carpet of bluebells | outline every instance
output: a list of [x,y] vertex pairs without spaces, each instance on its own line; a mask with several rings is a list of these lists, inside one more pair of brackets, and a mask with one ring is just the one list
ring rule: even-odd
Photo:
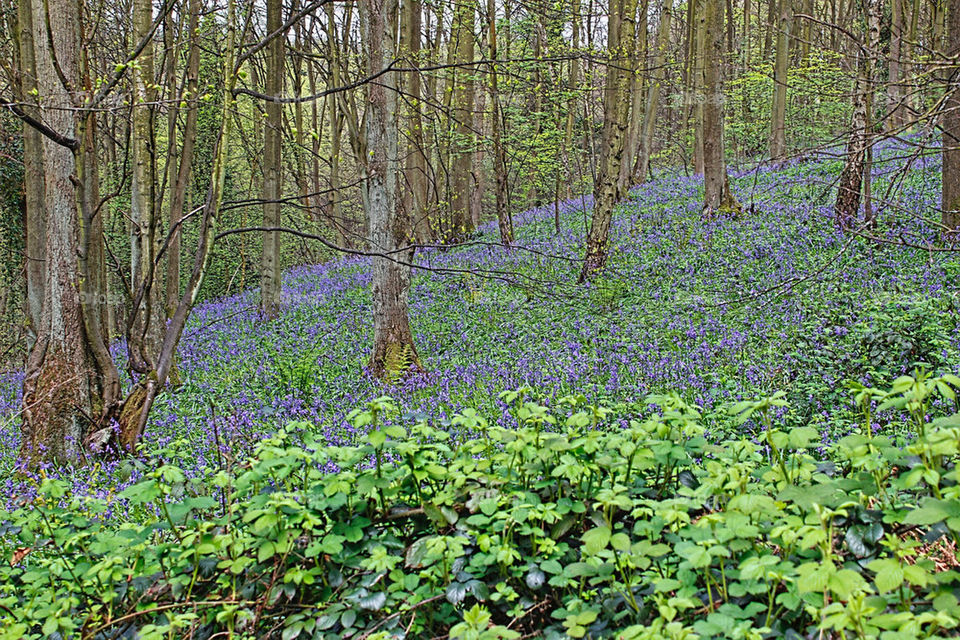
[[[284,312],[272,322],[257,317],[257,291],[202,303],[192,316],[179,351],[182,386],[159,397],[144,438],[147,449],[175,446],[188,472],[243,459],[259,440],[292,421],[309,423],[330,443],[352,442],[357,435],[344,416],[372,399],[388,393],[408,411],[443,417],[469,406],[503,410],[503,424],[512,424],[498,393],[529,384],[544,401],[575,392],[608,404],[640,402],[649,393],[671,390],[708,409],[785,390],[791,403],[781,416],[788,423],[814,425],[827,443],[846,432],[855,419],[846,380],[881,386],[919,365],[943,372],[960,369],[960,255],[875,242],[837,232],[832,218],[833,188],[841,161],[828,155],[775,168],[761,167],[732,174],[732,187],[746,210],[737,218],[702,219],[700,180],[672,173],[638,187],[615,213],[609,270],[591,286],[576,286],[590,198],[578,198],[517,214],[518,247],[499,247],[495,224],[486,225],[472,243],[456,249],[420,251],[411,296],[411,320],[425,374],[386,385],[372,380],[364,371],[372,340],[368,260],[358,256],[290,270],[284,277]],[[877,152],[873,186],[880,223],[871,233],[895,242],[925,243],[934,233],[922,218],[935,219],[940,187],[938,154],[914,157],[911,146],[889,146]],[[22,373],[0,377],[0,491],[5,501],[30,494],[37,480],[14,474],[19,428],[17,416]],[[145,467],[139,460],[100,461],[69,477],[76,493],[105,497],[138,480]],[[874,428],[897,432],[896,417],[879,415]],[[734,427],[721,421],[709,426],[712,437],[721,438]],[[560,234],[553,232],[557,212],[562,222]]]

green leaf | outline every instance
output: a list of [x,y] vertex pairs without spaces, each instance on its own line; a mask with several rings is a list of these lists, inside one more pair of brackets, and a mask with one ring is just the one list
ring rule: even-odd
[[601,527],[596,527],[584,533],[582,537],[585,547],[586,554],[593,555],[606,548],[611,538],[611,531],[609,527],[603,526]]
[[381,430],[377,430],[368,432],[367,439],[373,447],[378,449],[383,447],[387,436],[385,432]]
[[368,594],[358,600],[358,605],[363,609],[376,611],[382,609],[386,603],[387,597],[385,592],[381,591],[377,591]]
[[903,584],[904,578],[904,573],[902,568],[897,560],[892,558],[873,560],[866,567],[875,573],[874,582],[878,591],[882,594],[898,589]]

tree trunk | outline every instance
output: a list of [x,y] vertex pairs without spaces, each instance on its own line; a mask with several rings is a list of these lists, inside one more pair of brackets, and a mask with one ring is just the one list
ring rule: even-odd
[[630,98],[628,89],[630,84],[629,73],[623,69],[625,61],[630,59],[635,35],[635,16],[637,0],[609,0],[608,25],[608,54],[610,58],[607,65],[604,91],[603,110],[604,118],[599,165],[594,188],[594,204],[590,229],[587,239],[585,260],[579,278],[579,283],[593,279],[604,269],[608,253],[609,231],[613,209],[622,196],[619,189],[621,163],[629,117]]
[[887,115],[885,131],[896,132],[903,126],[905,120],[903,105],[902,67],[901,62],[902,57],[903,25],[903,0],[891,0],[891,19],[888,70],[887,101]]
[[[23,402],[21,456],[27,464],[38,464],[41,460],[75,464],[83,459],[83,438],[91,425],[99,420],[103,411],[102,390],[94,359],[85,337],[83,310],[85,302],[92,308],[104,301],[83,299],[79,238],[81,233],[77,184],[77,161],[82,151],[79,143],[73,150],[44,137],[42,144],[42,160],[45,179],[44,204],[47,214],[45,240],[46,267],[44,275],[42,308],[35,341],[28,358],[23,388]],[[68,92],[58,74],[77,88],[80,79],[79,22],[79,4],[65,0],[49,0],[45,3],[22,0],[31,10],[37,74],[38,102],[43,123],[60,134],[76,140],[81,132],[76,120],[75,97]],[[51,48],[56,51],[56,68]]]
[[[44,197],[43,139],[41,134],[31,126],[24,122],[23,130],[24,194],[25,214],[25,279],[26,283],[25,310],[31,342],[35,340],[40,322],[44,296],[46,216]],[[33,19],[30,1],[24,0],[17,4],[19,50],[21,73],[19,79],[19,97],[23,105],[23,111],[35,119],[39,119],[40,112],[36,102],[37,78]]]
[[[380,75],[378,82],[366,84],[367,109],[365,121],[366,153],[364,167],[366,202],[372,250],[384,254],[374,256],[372,287],[374,330],[374,346],[369,365],[370,372],[377,377],[390,380],[420,366],[409,323],[408,296],[410,285],[410,262],[413,258],[414,249],[397,250],[409,245],[409,222],[396,205],[398,162],[397,156],[398,134],[396,107],[396,71]],[[394,0],[362,0],[359,4],[369,75],[378,74],[391,62],[395,54],[394,28],[398,2]]]
[[487,10],[488,32],[487,41],[489,58],[493,63],[488,70],[491,126],[491,132],[494,150],[493,157],[493,169],[495,184],[496,215],[502,244],[509,245],[514,241],[513,221],[507,203],[507,165],[505,149],[502,139],[502,113],[499,96],[498,79],[499,70],[496,64],[498,57],[495,0],[487,0]]
[[704,194],[704,212],[708,215],[719,212],[740,212],[740,206],[730,191],[725,161],[723,122],[723,99],[720,67],[723,57],[722,8],[720,4],[721,0],[706,0],[703,9],[704,18],[703,25],[705,48],[703,58],[704,80],[703,118]]
[[[946,102],[942,118],[943,138],[942,147],[943,151],[942,196],[942,224],[947,238],[954,242],[960,241],[960,82],[956,66],[949,76],[949,83],[948,87],[949,97]],[[955,3],[950,3],[948,7],[946,54],[955,62],[960,54],[960,7]]]
[[[159,218],[156,207],[156,157],[155,122],[157,98],[155,85],[153,44],[151,39],[132,68],[133,99],[131,111],[131,135],[130,139],[132,168],[131,183],[131,287],[135,304],[128,321],[127,342],[130,371],[146,375],[154,366],[153,358],[159,347],[163,322],[159,288],[156,284],[155,259],[159,249]],[[133,0],[132,5],[133,22],[132,43],[137,44],[150,33],[153,22],[152,0]]]
[[[187,110],[183,133],[183,142],[178,162],[169,161],[171,166],[176,166],[176,174],[172,189],[169,214],[170,242],[167,251],[166,296],[165,304],[167,318],[173,314],[180,297],[180,281],[182,222],[186,200],[192,174],[197,129],[199,86],[199,16],[201,9],[200,0],[190,0],[187,27],[189,31],[189,51],[187,65],[187,76],[184,102],[187,106]],[[173,152],[176,148],[175,139],[171,138],[169,143]],[[172,109],[172,118],[176,118],[176,112],[180,109]]]
[[780,0],[781,12],[777,34],[776,57],[774,68],[774,93],[771,117],[771,128],[769,146],[769,155],[775,162],[784,159],[786,152],[786,111],[788,84],[788,74],[790,43],[790,34],[792,25],[793,13],[791,0]]
[[[344,121],[344,112],[342,99],[338,93],[330,96],[329,120],[330,140],[329,207],[329,215],[339,231],[347,247],[352,246],[351,230],[341,211],[340,178],[340,159],[342,132],[342,125]],[[329,81],[332,87],[341,87],[340,69],[341,65],[336,35],[334,3],[330,2],[325,5],[326,17],[328,64],[330,70]]]
[[705,37],[706,33],[704,21],[705,17],[703,3],[711,0],[691,0],[691,4],[699,11],[690,14],[693,18],[692,27],[693,31],[692,50],[692,78],[694,109],[694,174],[703,176],[705,169],[703,123],[705,92],[704,85],[705,56],[707,53]]
[[[623,194],[630,188],[634,175],[634,168],[639,157],[643,124],[641,119],[644,113],[645,84],[649,74],[647,34],[648,25],[647,16],[650,0],[640,0],[638,18],[635,29],[636,33],[633,48],[634,52],[627,66],[631,69],[630,80],[631,105],[629,123],[624,146],[618,188]],[[645,61],[641,70],[641,60]]]
[[[274,228],[281,226],[280,210],[281,182],[282,104],[268,99],[265,105],[266,118],[264,122],[263,145],[263,227]],[[260,311],[266,318],[274,318],[279,311],[281,290],[280,232],[276,231],[263,231],[262,241],[260,288]],[[285,34],[281,33],[267,44],[266,74],[264,87],[266,95],[279,97],[283,90]],[[269,35],[280,29],[282,24],[282,4],[280,0],[268,0],[266,4],[266,31]]]
[[[424,151],[425,147],[422,112],[423,90],[420,71],[415,71],[402,78],[406,85],[404,89],[409,99],[409,106],[407,112],[409,135],[404,173],[406,181],[403,198],[405,213],[410,219],[416,241],[425,243],[431,240],[429,221],[428,192],[428,161]],[[422,19],[422,0],[409,0],[403,5],[404,15],[401,36],[401,53],[409,58],[408,66],[419,68],[421,57]]]
[[658,30],[655,52],[653,62],[654,75],[648,86],[640,145],[640,149],[634,173],[637,182],[644,182],[650,172],[650,163],[653,145],[653,137],[654,133],[661,86],[666,76],[664,67],[666,51],[669,41],[672,12],[672,0],[664,0]]
[[[235,66],[237,36],[235,0],[228,0],[225,27],[227,34],[222,63],[225,77],[219,127],[213,158],[208,189],[203,207],[198,240],[194,255],[193,266],[186,288],[166,325],[154,370],[137,382],[124,400],[117,417],[119,432],[119,445],[128,452],[134,452],[146,426],[150,410],[158,394],[164,387],[175,364],[176,351],[187,319],[197,299],[209,266],[210,258],[215,241],[223,195],[227,163],[231,140],[235,101],[233,95],[237,77]],[[93,448],[102,447],[113,438],[113,427],[109,425],[90,435],[88,440]]]
[[474,0],[457,3],[455,18],[455,57],[456,63],[454,99],[451,113],[455,117],[452,166],[453,178],[452,182],[450,228],[444,241],[456,243],[475,231],[474,221],[477,217],[472,196],[474,187],[473,167],[475,150],[473,124],[475,103],[474,76],[475,71],[470,65],[475,59],[475,9]]
[[847,157],[839,179],[837,196],[834,209],[835,220],[839,228],[846,230],[852,228],[857,219],[861,201],[864,177],[864,163],[869,140],[868,123],[870,119],[868,114],[869,96],[872,91],[872,75],[873,57],[876,53],[879,39],[879,0],[864,0],[864,7],[867,30],[866,39],[866,50],[860,54],[857,83],[853,97],[854,101],[850,135],[847,146]]

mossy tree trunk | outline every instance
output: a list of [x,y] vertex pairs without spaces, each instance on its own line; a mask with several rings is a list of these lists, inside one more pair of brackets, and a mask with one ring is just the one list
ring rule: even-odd
[[[46,215],[44,201],[43,138],[37,130],[25,123],[23,127],[24,198],[25,212],[25,258],[24,271],[26,283],[25,310],[31,340],[35,338],[40,323],[44,293]],[[36,119],[40,114],[36,101],[37,86],[34,41],[34,30],[31,2],[24,0],[17,4],[19,60],[21,72],[19,76],[18,97],[23,103],[23,110]]]
[[154,357],[162,340],[163,310],[156,260],[160,247],[160,219],[157,209],[157,182],[156,119],[158,95],[154,73],[154,50],[151,34],[154,18],[152,0],[132,0],[132,46],[136,46],[147,37],[149,40],[131,69],[133,100],[131,107],[131,197],[130,216],[132,225],[131,250],[131,285],[133,313],[129,315],[127,333],[128,366],[132,373],[144,375],[155,367]]

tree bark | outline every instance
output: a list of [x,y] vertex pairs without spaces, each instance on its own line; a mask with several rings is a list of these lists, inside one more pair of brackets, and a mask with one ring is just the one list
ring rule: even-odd
[[[166,314],[169,318],[174,312],[180,297],[180,281],[182,222],[186,200],[192,172],[197,129],[199,89],[199,61],[200,55],[198,30],[199,26],[200,0],[190,0],[187,27],[189,31],[189,48],[185,94],[183,100],[187,109],[183,133],[183,142],[177,162],[170,161],[171,168],[176,165],[176,174],[172,187],[169,215],[170,241],[167,251],[166,293]],[[176,148],[175,139],[171,138],[169,143],[173,152]],[[172,110],[172,119],[176,117],[179,107]]]
[[[159,249],[159,218],[156,207],[156,152],[155,123],[157,96],[155,85],[153,43],[151,39],[132,67],[133,98],[131,108],[131,135],[130,139],[132,168],[131,183],[131,286],[135,305],[131,312],[127,328],[128,366],[133,373],[146,374],[154,367],[153,357],[159,348],[163,323],[159,288],[156,284],[155,259]],[[132,41],[139,44],[149,34],[153,24],[153,11],[152,0],[133,0],[132,5]]]
[[594,203],[584,262],[578,281],[583,282],[594,279],[604,268],[608,254],[609,232],[613,209],[622,197],[619,187],[626,132],[630,115],[629,72],[624,69],[630,59],[635,35],[635,16],[637,0],[609,0],[608,23],[608,59],[604,91],[603,111],[604,117],[599,165],[594,188]]
[[[409,220],[396,205],[398,164],[397,154],[398,136],[396,101],[396,71],[380,75],[378,82],[366,84],[367,110],[365,119],[366,155],[363,167],[367,211],[372,251],[384,254],[373,256],[372,296],[373,300],[374,344],[369,366],[371,373],[377,377],[389,380],[421,367],[409,323],[408,298],[410,283],[410,264],[415,249],[397,250],[409,245]],[[360,0],[359,5],[369,75],[380,73],[392,60],[395,54],[394,30],[398,5],[396,0]]]
[[[431,240],[428,194],[428,160],[425,154],[425,141],[423,127],[422,109],[423,91],[421,74],[418,69],[404,76],[405,92],[409,100],[407,114],[409,135],[404,172],[406,187],[403,191],[403,206],[410,219],[415,238],[420,242],[427,242]],[[423,9],[421,0],[408,0],[403,7],[404,14],[401,35],[401,54],[408,57],[409,66],[419,69],[421,58],[422,22]]]
[[835,221],[839,228],[845,230],[852,228],[857,219],[861,202],[864,178],[864,164],[870,137],[868,129],[869,117],[868,111],[869,97],[872,90],[872,76],[873,58],[876,53],[879,39],[879,0],[863,0],[866,25],[866,48],[860,55],[851,124],[851,131],[847,146],[847,156],[838,184],[838,190],[834,210]]
[[507,204],[507,163],[505,150],[502,138],[502,113],[499,95],[498,80],[499,70],[497,66],[498,53],[495,0],[487,0],[487,12],[488,32],[487,41],[489,58],[493,63],[488,71],[488,83],[491,108],[491,133],[494,150],[493,157],[493,169],[495,184],[496,215],[502,244],[509,246],[514,240],[513,220]]
[[[629,189],[635,175],[633,170],[639,158],[643,125],[645,89],[649,75],[648,64],[648,26],[647,15],[649,7],[649,0],[638,0],[639,9],[635,32],[635,42],[632,47],[633,53],[629,62],[631,102],[629,123],[626,136],[618,189],[624,193]],[[641,69],[641,59],[644,65]]]
[[[280,210],[281,182],[282,104],[268,100],[265,105],[266,115],[263,132],[263,227],[276,228],[281,226]],[[274,318],[279,311],[281,290],[281,272],[280,235],[278,231],[264,231],[262,237],[261,271],[260,278],[260,311],[267,318]],[[283,89],[284,63],[284,45],[285,35],[281,34],[271,40],[267,46],[266,74],[264,88],[266,95],[279,96]],[[274,33],[282,27],[282,4],[280,0],[266,0],[266,33]]]
[[778,161],[784,159],[786,152],[786,113],[790,43],[790,35],[792,26],[793,12],[791,0],[780,0],[781,10],[777,34],[776,55],[773,80],[774,84],[774,96],[771,117],[771,128],[769,146],[769,154],[772,160]]
[[903,0],[891,0],[891,15],[890,36],[888,68],[887,103],[887,117],[885,130],[892,132],[898,131],[903,125],[905,121],[903,103],[904,95],[902,83],[902,74],[903,10]]
[[720,4],[721,0],[706,0],[703,9],[704,20],[703,24],[705,49],[703,59],[704,78],[703,129],[702,133],[704,164],[704,211],[707,216],[716,213],[735,213],[740,211],[740,206],[730,190],[725,161],[723,111],[723,98],[720,68],[723,57],[722,8]]
[[653,62],[653,77],[650,82],[647,91],[640,144],[640,148],[634,172],[635,177],[638,182],[644,182],[650,172],[650,162],[652,153],[654,133],[661,86],[666,76],[664,65],[665,61],[666,51],[669,41],[672,12],[672,0],[664,0],[661,13]]
[[[84,325],[84,304],[91,308],[104,301],[82,299],[85,293],[79,253],[80,223],[77,163],[82,151],[79,145],[72,150],[45,137],[42,142],[42,163],[45,179],[44,204],[47,214],[45,240],[46,257],[41,311],[36,340],[29,354],[23,388],[21,457],[28,466],[44,461],[75,464],[83,458],[83,440],[92,423],[99,421],[104,410],[101,384],[94,357],[87,343]],[[81,133],[75,109],[80,84],[79,5],[68,0],[22,1],[31,9],[37,76],[39,112],[47,127],[76,141]],[[69,85],[70,90],[61,82],[60,73]]]
[[[44,292],[46,217],[44,194],[43,139],[39,131],[24,122],[23,129],[24,193],[25,215],[25,278],[26,284],[25,309],[31,343],[36,339],[37,329],[40,325]],[[18,38],[21,73],[19,79],[19,95],[25,113],[39,120],[40,112],[36,102],[37,82],[37,70],[34,37],[35,32],[30,1],[24,0],[17,3]]]
[[[154,370],[140,378],[125,398],[117,416],[119,445],[128,452],[134,452],[146,426],[150,410],[158,394],[164,387],[175,364],[176,351],[187,319],[196,301],[208,270],[221,208],[234,116],[234,92],[237,76],[235,65],[237,34],[235,0],[228,0],[225,27],[227,33],[224,53],[221,59],[225,77],[219,127],[211,170],[209,185],[203,207],[198,240],[194,255],[193,266],[186,288],[166,325]],[[109,425],[88,436],[91,448],[101,448],[113,438],[113,429]]]
[[455,80],[454,99],[451,113],[455,117],[452,166],[453,178],[452,182],[450,228],[446,230],[445,242],[456,243],[475,231],[475,221],[478,217],[472,196],[474,188],[473,168],[475,149],[473,123],[475,105],[474,76],[475,71],[470,65],[475,59],[475,0],[468,0],[457,4],[455,11],[455,58],[457,66],[454,76]]
[[[960,67],[954,66],[948,77],[948,89],[949,96],[945,104],[942,120],[943,134],[942,151],[943,155],[942,190],[942,224],[947,238],[954,243],[960,241]],[[947,40],[946,53],[956,66],[960,57],[960,7],[955,3],[949,3],[947,22]]]

